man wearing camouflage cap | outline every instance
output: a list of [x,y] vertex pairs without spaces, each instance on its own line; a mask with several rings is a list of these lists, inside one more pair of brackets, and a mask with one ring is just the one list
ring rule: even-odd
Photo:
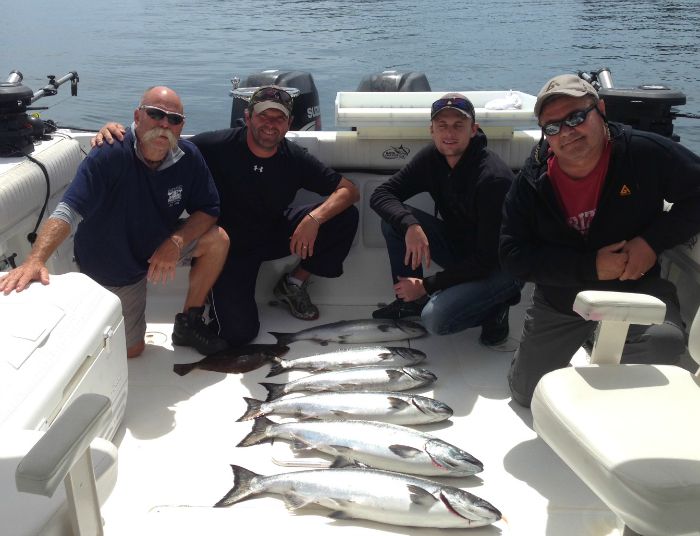
[[[606,290],[650,294],[666,302],[665,324],[652,326],[631,325],[622,357],[624,363],[676,363],[686,347],[675,285],[661,278],[658,257],[665,250],[686,241],[700,231],[700,158],[669,138],[606,120],[605,105],[593,86],[576,75],[566,74],[550,79],[538,94],[534,110],[543,133],[506,197],[499,251],[503,268],[522,280],[535,282],[533,301],[526,314],[522,337],[508,376],[513,400],[528,407],[536,384],[545,373],[566,366],[580,346],[591,338],[597,323],[584,320],[571,310],[576,296],[581,290]],[[664,200],[674,204],[670,211],[664,211]]]

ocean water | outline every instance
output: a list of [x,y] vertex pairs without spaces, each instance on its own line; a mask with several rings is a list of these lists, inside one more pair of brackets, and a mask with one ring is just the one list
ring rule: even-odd
[[[128,122],[145,87],[158,84],[172,86],[183,98],[187,115],[186,133],[228,127],[231,105],[230,80],[266,69],[310,71],[318,88],[324,129],[334,129],[334,101],[337,90],[355,90],[363,76],[389,69],[424,72],[434,91],[512,89],[535,94],[549,77],[563,72],[588,71],[609,67],[616,87],[630,87],[647,83],[661,83],[686,94],[688,102],[680,111],[700,114],[700,0],[535,0],[442,2],[434,0],[245,0],[123,0],[116,2],[77,0],[23,0],[3,9],[3,29],[0,33],[0,79],[15,68],[24,74],[24,83],[35,91],[44,86],[48,74],[61,76],[74,69],[80,76],[78,97],[71,97],[67,83],[56,96],[41,99],[35,104],[51,108],[41,114],[61,124],[93,129],[110,120]],[[684,144],[700,155],[700,119],[677,119],[675,129]]]

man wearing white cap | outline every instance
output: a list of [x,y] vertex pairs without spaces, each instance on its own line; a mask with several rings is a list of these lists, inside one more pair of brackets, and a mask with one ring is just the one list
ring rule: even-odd
[[[628,363],[676,363],[686,346],[675,285],[661,278],[658,257],[663,251],[688,240],[700,231],[700,158],[676,142],[662,136],[606,120],[605,105],[592,85],[572,73],[551,78],[539,92],[534,110],[543,134],[506,197],[500,243],[501,264],[516,277],[535,283],[533,302],[527,312],[521,339],[508,375],[513,400],[528,407],[536,384],[545,373],[566,366],[578,348],[591,337],[597,323],[584,320],[571,310],[576,295],[580,290],[608,290],[650,294],[667,303],[665,324],[654,326],[631,326],[621,361]],[[664,210],[664,200],[674,204],[669,211]]]

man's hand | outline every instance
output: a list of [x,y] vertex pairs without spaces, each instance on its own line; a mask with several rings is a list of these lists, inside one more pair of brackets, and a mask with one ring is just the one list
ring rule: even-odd
[[627,242],[622,249],[628,256],[628,260],[624,271],[619,278],[621,280],[636,280],[640,278],[650,269],[656,264],[657,256],[655,252],[643,238],[638,236]]
[[174,241],[169,238],[163,242],[148,260],[149,266],[147,277],[148,281],[152,283],[157,283],[161,282],[165,284],[168,280],[172,281],[175,277],[175,270],[181,253],[180,248],[176,245]]
[[427,293],[423,285],[423,280],[418,278],[406,277],[398,276],[399,281],[394,286],[394,291],[397,297],[407,302],[414,301],[426,295]]
[[628,254],[623,249],[627,241],[620,241],[620,242],[609,245],[599,249],[597,253],[596,262],[597,275],[599,280],[611,280],[620,278],[624,271],[628,260]]
[[21,265],[14,269],[4,276],[0,277],[0,290],[4,295],[8,295],[14,290],[19,293],[26,288],[33,281],[38,280],[44,285],[49,284],[49,273],[44,263],[38,260],[29,258]]
[[290,252],[298,256],[302,259],[313,256],[315,242],[318,236],[319,224],[312,218],[305,216],[299,223],[290,239]]
[[91,140],[91,148],[96,146],[101,147],[105,141],[106,142],[111,145],[114,141],[115,137],[118,141],[123,141],[126,130],[124,126],[115,122],[105,124]]
[[429,242],[421,226],[417,224],[412,224],[407,230],[405,236],[406,252],[404,260],[404,264],[416,270],[424,260],[426,268],[429,268],[431,259],[430,254]]

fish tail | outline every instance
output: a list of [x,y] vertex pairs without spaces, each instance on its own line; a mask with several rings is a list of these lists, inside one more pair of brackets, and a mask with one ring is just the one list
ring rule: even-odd
[[253,398],[243,397],[248,406],[245,413],[236,421],[239,422],[251,419],[256,417],[261,414],[261,407],[263,403],[262,401]]
[[278,375],[286,371],[288,367],[286,362],[283,358],[276,357],[272,360],[273,363],[266,377],[270,377]]
[[173,364],[173,370],[177,375],[183,376],[187,374],[196,368],[197,363],[189,363],[185,364]]
[[272,335],[277,339],[277,345],[284,346],[288,345],[289,343],[294,342],[294,333],[274,332],[268,332]]
[[268,393],[266,400],[268,402],[276,399],[280,397],[285,394],[284,388],[286,384],[268,383],[261,383],[259,384],[267,389]]
[[255,478],[259,476],[255,473],[242,467],[232,464],[231,467],[233,471],[234,481],[234,485],[226,495],[213,506],[216,507],[225,507],[250,498],[254,493],[251,489],[251,481]]
[[237,447],[244,447],[266,442],[272,442],[273,438],[267,433],[269,427],[275,424],[275,423],[263,415],[256,418],[253,425],[252,431],[238,443]]

